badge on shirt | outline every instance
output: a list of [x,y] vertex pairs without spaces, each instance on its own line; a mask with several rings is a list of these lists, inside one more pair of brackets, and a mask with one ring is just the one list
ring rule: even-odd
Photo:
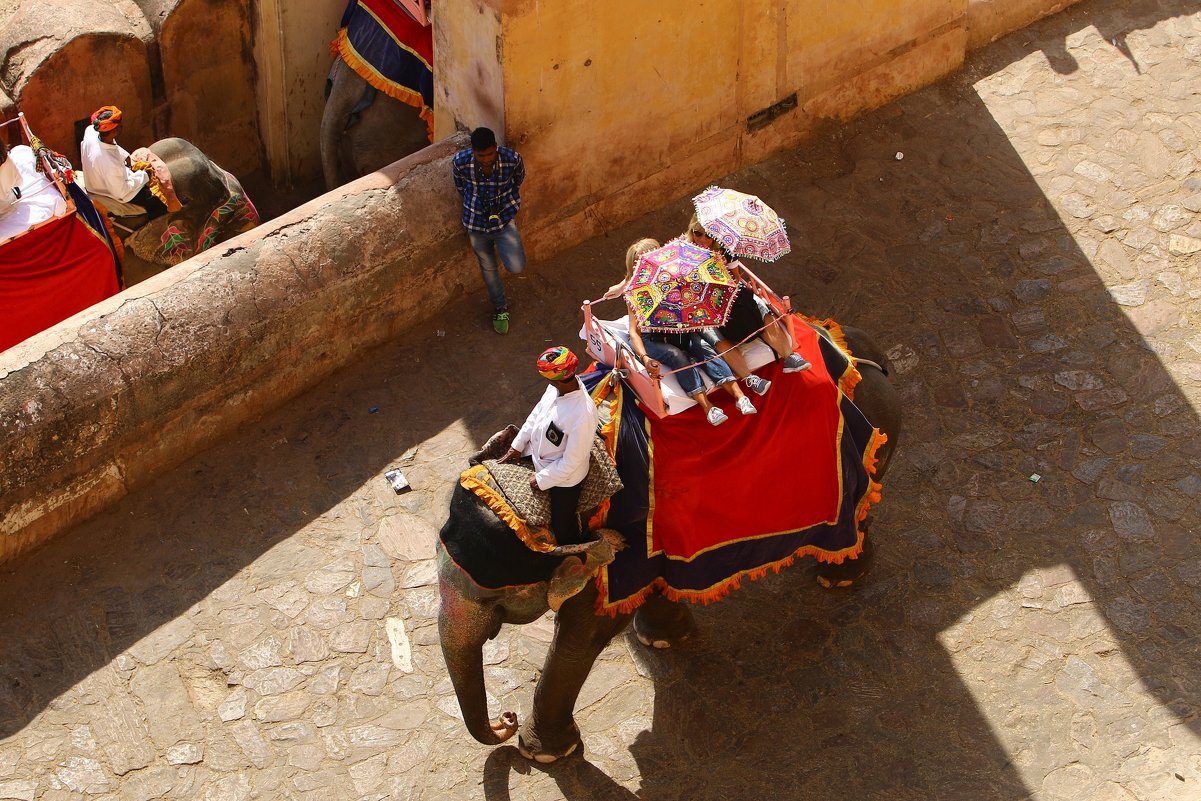
[[549,425],[546,431],[546,439],[553,445],[557,447],[561,445],[564,435],[563,431],[552,421]]

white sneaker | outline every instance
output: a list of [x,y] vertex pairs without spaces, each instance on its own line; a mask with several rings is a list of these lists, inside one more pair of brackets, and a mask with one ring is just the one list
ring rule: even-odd
[[727,421],[729,417],[719,408],[715,406],[710,408],[707,414],[707,420],[712,426],[717,426]]
[[749,415],[757,413],[757,409],[753,405],[748,397],[744,396],[737,401],[736,408],[744,415]]

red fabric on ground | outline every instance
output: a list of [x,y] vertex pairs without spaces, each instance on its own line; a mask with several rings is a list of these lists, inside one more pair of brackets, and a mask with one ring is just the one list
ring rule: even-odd
[[750,537],[763,537],[836,520],[841,497],[838,431],[841,420],[838,389],[825,368],[818,348],[816,331],[800,325],[798,351],[814,365],[810,371],[784,374],[778,360],[755,372],[773,382],[768,394],[761,397],[747,391],[759,413],[743,417],[726,390],[717,390],[708,397],[731,418],[719,427],[710,426],[699,406],[661,420],[647,414],[653,466],[650,526],[654,549],[674,558],[688,559],[712,547]]
[[73,213],[31,230],[0,248],[0,350],[6,349],[119,291],[112,255],[106,243]]

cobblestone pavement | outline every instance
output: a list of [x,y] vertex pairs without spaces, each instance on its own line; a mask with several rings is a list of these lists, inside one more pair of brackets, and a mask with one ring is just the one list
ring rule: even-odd
[[[1089,2],[976,53],[961,74],[726,181],[761,193],[793,223],[794,255],[763,273],[807,311],[860,324],[891,349],[909,426],[874,527],[882,551],[867,582],[853,592],[822,592],[806,564],[698,611],[700,636],[677,651],[649,654],[626,635],[603,653],[579,701],[586,753],[546,769],[526,764],[511,747],[482,748],[465,734],[437,644],[433,546],[452,482],[472,445],[525,412],[540,390],[528,362],[547,341],[574,340],[577,298],[596,295],[614,279],[626,243],[645,233],[664,237],[684,227],[685,201],[574,249],[515,283],[515,332],[504,338],[489,333],[480,291],[415,333],[395,342],[0,575],[0,799],[660,799],[1201,799],[1201,546],[1199,532],[1201,369],[1201,14],[1195,2]],[[552,628],[549,619],[505,631],[485,652],[495,707],[527,709]],[[380,476],[389,465],[404,467],[416,490],[397,497]]]

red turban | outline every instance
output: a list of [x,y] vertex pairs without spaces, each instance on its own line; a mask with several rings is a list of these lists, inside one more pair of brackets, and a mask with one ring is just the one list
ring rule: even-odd
[[114,129],[120,124],[122,117],[122,111],[116,106],[109,105],[102,107],[93,113],[91,117],[91,121],[95,129],[102,133],[110,131]]
[[577,357],[565,347],[561,345],[546,349],[539,357],[537,361],[538,372],[545,378],[551,381],[564,381],[573,374],[578,363]]

